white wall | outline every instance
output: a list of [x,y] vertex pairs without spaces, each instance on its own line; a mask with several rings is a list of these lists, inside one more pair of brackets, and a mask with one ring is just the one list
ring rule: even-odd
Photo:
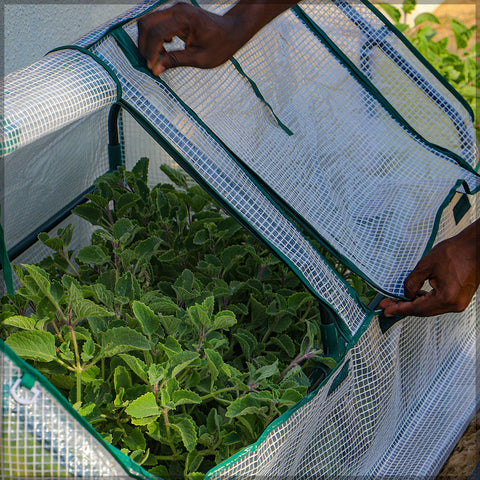
[[127,10],[138,2],[132,0],[131,3],[116,4],[98,3],[86,3],[26,4],[18,3],[5,5],[4,26],[4,73],[7,74],[27,66],[43,57],[50,50],[56,47],[71,43],[97,26]]

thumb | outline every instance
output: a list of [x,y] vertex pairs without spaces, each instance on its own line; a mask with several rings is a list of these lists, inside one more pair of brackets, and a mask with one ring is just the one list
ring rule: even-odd
[[413,299],[417,297],[419,293],[421,288],[426,280],[430,278],[432,271],[432,267],[429,261],[423,258],[406,278],[404,282],[404,291],[406,298]]

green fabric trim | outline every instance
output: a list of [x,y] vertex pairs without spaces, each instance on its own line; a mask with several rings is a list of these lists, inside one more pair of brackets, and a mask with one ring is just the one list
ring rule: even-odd
[[149,473],[115,447],[105,441],[102,437],[73,407],[70,403],[42,374],[20,357],[0,338],[0,351],[6,355],[23,373],[23,377],[30,377],[29,382],[33,382],[38,381],[42,386],[50,394],[59,402],[69,415],[73,417],[82,427],[107,449],[107,450],[121,466],[129,477],[141,480],[163,480],[161,478]]
[[85,54],[90,57],[106,70],[116,84],[117,88],[117,96],[116,100],[117,102],[121,99],[122,95],[122,89],[121,84],[112,68],[105,62],[90,51],[88,49],[74,45],[67,45],[51,49],[47,54],[62,50],[75,50]]
[[385,24],[392,34],[396,36],[403,44],[427,69],[432,74],[437,78],[440,82],[462,105],[466,110],[472,121],[474,120],[474,114],[472,108],[458,92],[420,53],[396,27],[372,4],[365,0],[360,0],[362,4],[366,7]]
[[4,233],[1,223],[0,226],[0,261],[3,271],[3,276],[8,295],[14,296],[13,276],[11,264],[9,258],[7,249],[5,241]]
[[284,124],[280,120],[274,112],[273,109],[268,102],[264,98],[255,82],[246,74],[237,60],[233,56],[230,60],[233,65],[240,74],[242,76],[248,81],[257,98],[268,108],[275,119],[279,127],[286,132],[289,136],[293,136],[293,132]]
[[332,357],[336,361],[343,357],[344,351],[340,344],[337,332],[336,324],[332,323],[330,324],[321,324],[320,327],[322,342],[325,356]]
[[399,321],[406,317],[404,316],[395,316],[387,317],[383,315],[379,315],[379,324],[382,334],[384,334],[395,324]]
[[113,171],[117,170],[118,167],[122,165],[122,152],[121,145],[119,144],[117,145],[108,145],[108,153],[109,167],[109,171]]
[[346,378],[347,377],[350,363],[350,359],[344,363],[344,364],[340,371],[337,375],[332,382],[328,391],[327,396],[334,392]]
[[[298,402],[270,424],[264,431],[257,441],[247,447],[242,449],[232,456],[207,472],[203,480],[209,480],[214,476],[219,474],[223,470],[240,460],[251,452],[256,450],[265,440],[269,434],[284,423],[299,409],[312,400],[334,375],[342,369],[344,365],[340,362],[319,385],[316,389],[306,395],[303,399]],[[376,317],[376,313],[372,312],[365,317],[361,327],[352,338],[346,349],[344,358],[352,347],[356,345],[361,337],[370,325],[372,320]]]
[[413,138],[434,150],[450,158],[457,164],[476,176],[480,177],[479,173],[474,170],[472,166],[456,153],[451,151],[446,148],[428,141],[408,123],[371,82],[365,74],[359,70],[353,62],[336,46],[319,26],[297,5],[291,8],[298,18],[308,28],[347,69],[366,90],[381,104],[384,109],[397,123],[408,131]]
[[464,182],[463,180],[458,180],[445,199],[438,211],[436,217],[434,221],[434,225],[432,229],[432,233],[429,239],[422,255],[422,258],[430,251],[433,246],[435,240],[438,233],[441,218],[444,210],[449,205],[457,191]]
[[460,198],[457,203],[453,208],[453,213],[455,222],[458,226],[458,224],[470,208],[471,206],[470,202],[467,195],[463,194]]
[[29,373],[27,372],[23,374],[20,384],[21,386],[26,388],[30,390],[32,389],[36,381],[35,377]]

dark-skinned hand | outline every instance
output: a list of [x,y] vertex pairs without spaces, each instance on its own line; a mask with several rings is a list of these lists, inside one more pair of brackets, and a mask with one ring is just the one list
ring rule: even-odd
[[[480,240],[480,219],[459,234],[436,245],[417,265],[406,279],[404,284],[405,296],[412,301],[395,301],[391,299],[385,299],[379,304],[379,308],[383,309],[386,316],[405,316],[409,315],[422,317],[436,315],[448,312],[460,312],[467,308],[480,283],[480,256],[478,251]],[[421,289],[427,279],[433,290],[426,292]]]
[[[179,3],[169,8],[147,14],[138,19],[138,46],[140,54],[145,58],[148,67],[156,77],[169,68],[181,66],[189,66],[201,68],[212,68],[223,64],[259,30],[270,21],[282,12],[297,2],[284,0],[280,3],[274,3],[270,0],[242,0],[224,15],[220,16],[186,3]],[[166,52],[164,44],[172,41],[175,36],[184,41],[186,47],[182,50]]]

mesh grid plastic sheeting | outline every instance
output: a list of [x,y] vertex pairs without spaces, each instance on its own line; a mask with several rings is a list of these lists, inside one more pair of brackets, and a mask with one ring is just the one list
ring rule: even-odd
[[464,157],[469,164],[475,167],[479,160],[478,145],[472,140],[475,136],[470,114],[465,105],[465,101],[460,101],[438,78],[431,70],[422,63],[419,59],[394,32],[392,28],[388,26],[374,13],[366,2],[354,0],[333,0],[317,3],[303,2],[302,7],[317,24],[370,80],[404,117],[428,140],[451,150]]
[[16,380],[21,379],[24,372],[0,348],[1,396],[1,455],[2,465],[0,476],[1,480],[76,478],[91,480],[99,478],[118,479],[130,478],[103,445],[89,432],[37,381],[31,390],[18,385],[13,389]]
[[[161,78],[195,113],[200,120],[188,116],[180,118],[172,105],[178,103],[163,86],[144,73],[136,72],[108,40],[103,40],[92,50],[116,70],[126,90],[122,98],[156,127],[160,116],[176,127],[167,129],[157,128],[168,139],[178,137],[178,132],[187,135],[203,122],[249,168],[290,208],[311,227],[314,233],[322,238],[378,287],[395,295],[403,295],[403,279],[422,256],[434,230],[437,214],[458,182],[464,180],[474,189],[480,184],[477,176],[458,165],[457,158],[425,141],[409,126],[401,121],[332,54],[328,46],[321,42],[296,14],[289,11],[259,33],[236,57],[245,73],[255,82],[277,118],[258,97],[245,77],[232,62],[209,72],[190,68],[167,71]],[[223,147],[219,144],[203,151],[210,157],[222,154]],[[132,22],[123,27],[134,41],[136,36],[136,23]],[[469,145],[476,145],[469,129],[463,133]],[[294,133],[291,137],[279,126],[278,119]],[[132,88],[140,92],[141,97],[131,96]],[[162,104],[161,93],[170,99]],[[413,97],[407,105],[419,102]]]
[[3,107],[3,132],[0,155],[7,155],[15,150],[65,126],[107,105],[113,104],[117,95],[117,86],[102,66],[82,52],[67,50],[52,53],[40,61],[31,66],[6,76],[1,100]]
[[347,363],[348,374],[336,389],[328,393],[336,375],[311,398],[295,411],[275,422],[259,441],[209,472],[208,480],[283,478],[288,479],[353,478],[411,478],[432,478],[438,471],[476,410],[475,366],[476,362],[474,304],[465,312],[427,319],[408,318],[394,325],[383,334],[376,317],[345,358],[338,371]]
[[90,186],[97,177],[108,170],[107,146],[108,134],[106,127],[108,110],[107,106],[48,135],[43,136],[32,143],[4,157],[4,182],[0,187],[3,200],[2,211],[6,243],[10,249]]

